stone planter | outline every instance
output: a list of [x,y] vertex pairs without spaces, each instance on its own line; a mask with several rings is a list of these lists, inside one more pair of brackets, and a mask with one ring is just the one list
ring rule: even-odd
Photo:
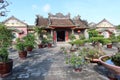
[[10,58],[8,62],[0,62],[0,77],[5,77],[9,75],[12,71],[13,64],[13,60],[11,59]]
[[17,52],[19,53],[19,57],[22,59],[25,59],[27,56],[27,51],[19,51],[21,52]]
[[106,56],[101,56],[99,59],[100,63],[107,68],[117,75],[120,76],[120,66],[116,66],[116,65],[109,64],[103,61],[103,59],[108,58],[106,57],[111,57],[113,55],[104,55]]

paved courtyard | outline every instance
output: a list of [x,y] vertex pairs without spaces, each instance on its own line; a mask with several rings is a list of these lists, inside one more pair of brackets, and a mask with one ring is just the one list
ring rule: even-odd
[[[10,75],[5,78],[0,78],[0,80],[110,80],[107,77],[109,74],[108,70],[103,67],[104,66],[99,66],[98,64],[94,63],[89,63],[88,65],[84,66],[83,67],[82,72],[74,72],[72,68],[67,64],[65,62],[65,56],[59,48],[63,46],[69,49],[70,46],[66,44],[62,44],[62,45],[59,44],[55,47],[50,48],[34,49],[33,51],[28,53],[28,55],[27,59],[23,60],[21,60],[18,56],[18,54],[16,50],[10,49],[10,53],[9,57],[13,59],[14,61],[13,71],[12,71],[11,75]],[[117,52],[117,50],[114,46],[112,49],[107,49],[104,45],[103,50],[104,52],[108,53],[112,53]]]

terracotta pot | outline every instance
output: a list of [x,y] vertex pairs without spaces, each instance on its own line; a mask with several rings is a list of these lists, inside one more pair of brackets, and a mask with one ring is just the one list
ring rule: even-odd
[[44,48],[46,46],[42,44],[39,44],[38,47],[40,48]]
[[75,52],[77,50],[73,49],[75,50],[70,50],[70,52]]
[[27,51],[32,51],[34,49],[31,47],[27,47]]
[[107,44],[107,48],[112,48],[112,44]]
[[91,59],[90,62],[93,63],[98,63],[99,61],[99,59]]
[[52,46],[53,45],[49,43],[48,46],[48,48],[51,48]]
[[10,58],[8,62],[0,62],[0,77],[4,77],[9,75],[12,71],[13,64],[13,60],[11,59]]
[[19,56],[21,59],[25,59],[27,56],[27,51],[21,51],[19,52]]
[[120,76],[120,66],[112,65],[107,63],[102,60],[105,58],[113,56],[111,55],[104,55],[106,56],[101,56],[99,59],[100,63],[104,66],[109,69],[114,73],[119,76]]
[[81,72],[82,70],[82,68],[74,68],[74,71],[77,72]]

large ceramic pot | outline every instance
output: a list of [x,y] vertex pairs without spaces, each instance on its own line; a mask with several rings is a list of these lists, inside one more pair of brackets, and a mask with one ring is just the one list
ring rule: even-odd
[[10,58],[8,62],[0,62],[0,77],[4,77],[10,74],[12,70],[13,64],[13,60],[11,59]]
[[104,55],[106,56],[101,56],[99,59],[100,63],[104,66],[112,71],[117,75],[120,76],[120,66],[116,66],[116,65],[109,64],[103,61],[104,59],[112,56],[113,55]]

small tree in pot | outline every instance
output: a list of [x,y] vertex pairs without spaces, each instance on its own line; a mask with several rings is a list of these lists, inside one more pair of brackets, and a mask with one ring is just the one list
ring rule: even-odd
[[27,51],[25,50],[26,44],[23,42],[25,41],[23,41],[18,38],[17,40],[16,47],[17,51],[18,49],[19,56],[21,59],[25,59],[27,56]]
[[[74,53],[70,53],[72,54],[68,57],[66,57],[66,63],[71,65],[73,67],[74,71],[80,72],[82,70],[82,66],[86,64],[87,63],[85,59],[86,52],[85,54],[84,50],[80,50],[80,51]],[[70,54],[65,54],[68,55]]]
[[7,29],[5,25],[1,24],[0,25],[0,77],[2,77],[6,76],[11,73],[13,64],[13,60],[8,58],[8,54],[9,56],[7,48],[11,45],[12,41],[12,36],[13,38],[12,31],[8,29]]
[[36,42],[35,41],[35,36],[33,34],[29,34],[23,38],[24,41],[26,45],[26,47],[28,51],[32,51],[32,50],[35,46]]

